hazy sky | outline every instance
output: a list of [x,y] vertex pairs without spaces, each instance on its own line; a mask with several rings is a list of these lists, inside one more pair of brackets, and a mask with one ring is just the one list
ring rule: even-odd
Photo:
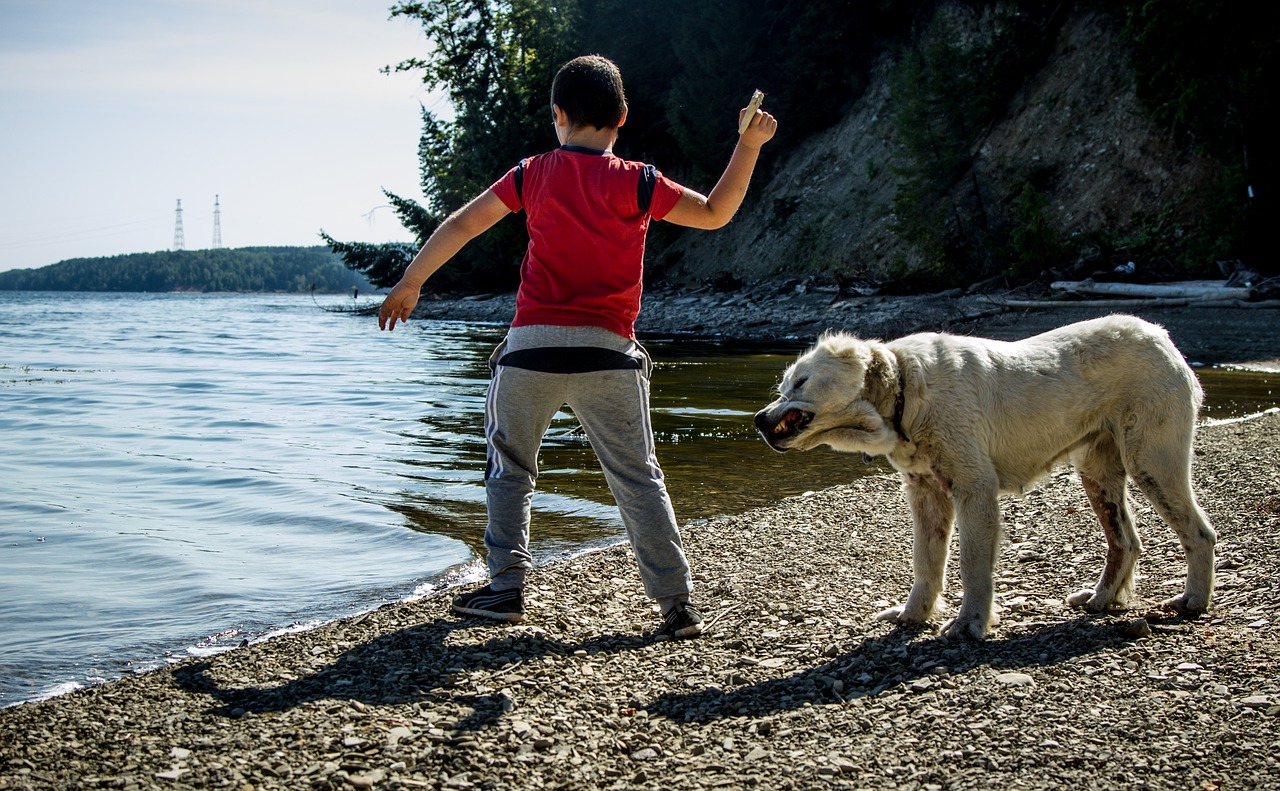
[[321,228],[339,239],[377,242],[410,239],[386,205],[380,188],[420,200],[417,150],[422,105],[439,112],[447,104],[426,92],[416,74],[380,74],[379,68],[427,52],[422,30],[409,19],[388,19],[391,0],[0,0],[0,270],[43,266],[69,258],[164,250],[173,247],[176,200],[181,199],[186,250],[211,247],[215,195],[220,202],[222,246],[315,245]]

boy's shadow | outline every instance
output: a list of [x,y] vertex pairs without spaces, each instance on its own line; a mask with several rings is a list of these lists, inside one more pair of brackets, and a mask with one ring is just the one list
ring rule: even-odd
[[[465,693],[467,674],[481,669],[504,674],[504,665],[515,664],[505,672],[516,673],[536,660],[548,655],[569,655],[582,649],[590,653],[630,651],[652,643],[653,637],[638,634],[597,636],[574,644],[546,637],[539,631],[528,632],[468,621],[438,619],[385,634],[349,649],[332,661],[307,675],[275,686],[227,686],[216,680],[214,659],[180,664],[171,671],[177,685],[188,692],[208,695],[220,702],[209,713],[236,719],[250,713],[282,712],[315,701],[354,701],[375,706],[408,704],[427,701],[469,707],[473,713],[457,723],[457,731],[475,730],[493,725],[511,703],[502,693]],[[455,629],[480,628],[493,630],[493,637],[481,644],[449,645],[446,639]],[[482,684],[496,676],[491,672]]]

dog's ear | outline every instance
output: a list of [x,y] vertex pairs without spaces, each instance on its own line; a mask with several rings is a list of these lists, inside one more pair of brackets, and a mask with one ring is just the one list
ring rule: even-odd
[[867,364],[864,380],[864,398],[875,406],[881,414],[892,413],[894,404],[898,395],[899,382],[896,360],[884,346],[877,344],[870,347],[870,360]]

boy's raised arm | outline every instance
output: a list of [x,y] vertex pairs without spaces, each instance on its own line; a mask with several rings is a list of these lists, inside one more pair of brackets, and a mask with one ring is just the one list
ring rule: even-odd
[[[777,128],[776,118],[763,111],[757,111],[740,137],[732,156],[723,174],[709,195],[705,196],[686,187],[680,200],[663,219],[675,224],[709,230],[723,227],[735,214],[745,196],[761,147],[773,137]],[[740,110],[740,120],[747,109]]]
[[407,267],[399,282],[393,287],[383,302],[378,315],[379,329],[394,330],[397,321],[407,321],[419,299],[421,289],[426,280],[469,242],[486,231],[511,211],[492,190],[487,190],[444,220],[435,230]]

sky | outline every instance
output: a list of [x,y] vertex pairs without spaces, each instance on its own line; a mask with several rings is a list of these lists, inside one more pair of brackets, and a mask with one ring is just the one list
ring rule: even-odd
[[40,267],[66,259],[174,249],[177,201],[181,200],[184,249],[213,247],[215,199],[220,210],[221,246],[318,245],[321,229],[341,241],[412,241],[390,210],[381,189],[421,201],[417,149],[423,107],[447,115],[448,101],[427,91],[417,73],[381,74],[382,67],[426,54],[428,45],[419,25],[405,18],[388,19],[392,0],[0,0],[0,270]]

